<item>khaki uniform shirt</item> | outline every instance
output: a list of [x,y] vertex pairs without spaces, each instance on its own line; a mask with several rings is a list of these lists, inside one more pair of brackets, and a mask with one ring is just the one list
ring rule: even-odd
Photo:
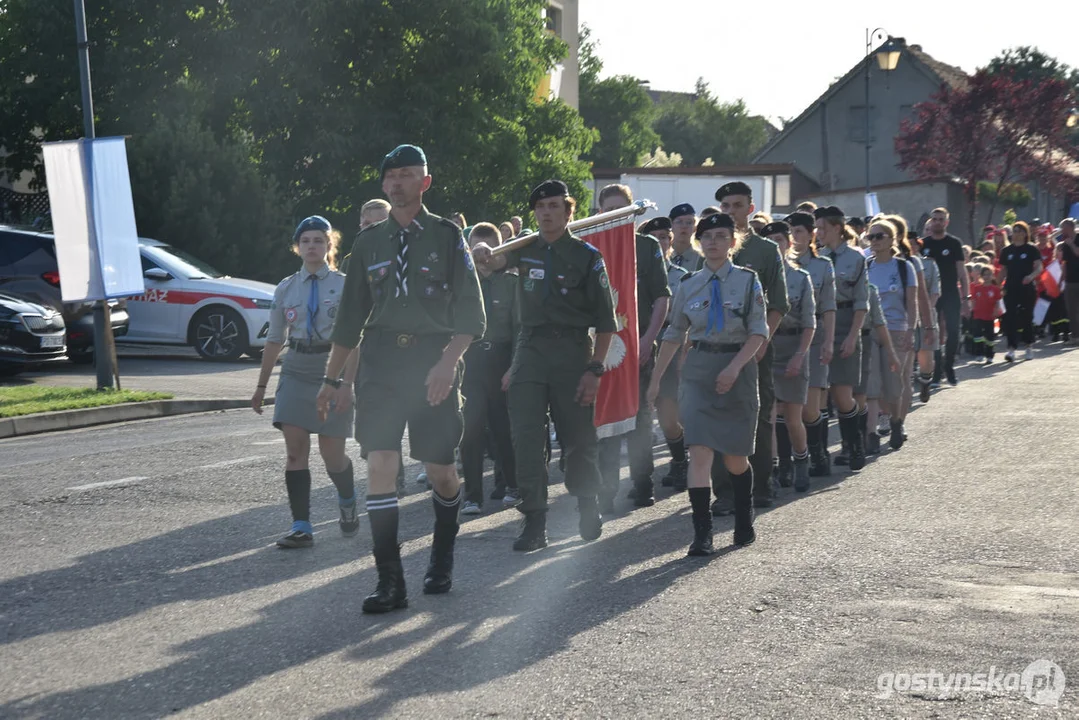
[[861,252],[844,243],[838,246],[835,251],[825,249],[823,256],[830,259],[834,265],[836,289],[836,303],[853,303],[853,311],[865,311],[869,310],[866,268],[866,259]]
[[613,299],[603,258],[598,249],[567,232],[551,244],[540,238],[524,248],[507,253],[507,266],[518,268],[518,303],[521,327],[526,328],[550,325],[584,328],[594,327],[597,333],[617,332]]
[[702,256],[691,244],[684,252],[680,253],[672,246],[671,251],[670,262],[690,272],[694,272],[702,266],[704,261]]
[[754,234],[750,233],[743,241],[732,257],[733,263],[756,272],[767,298],[767,311],[786,315],[790,307],[788,299],[782,258],[777,244],[772,241]]
[[482,339],[492,343],[511,343],[516,339],[518,323],[517,318],[517,278],[515,274],[504,272],[496,272],[486,277],[480,277],[480,283],[487,323],[486,331]]
[[317,310],[313,317],[313,324],[309,323],[310,312],[308,307],[311,295],[312,275],[303,270],[282,280],[275,289],[270,315],[267,342],[284,343],[289,339],[311,344],[329,343],[342,298],[346,278],[342,273],[334,271],[324,264],[313,276],[317,281]]
[[[706,267],[683,280],[677,287],[670,316],[670,324],[663,336],[664,341],[684,343],[687,336],[689,340],[718,344],[744,344],[751,335],[768,336],[764,295],[761,285],[754,272],[728,262],[715,273]],[[712,278],[718,279],[722,301],[723,329],[710,328],[709,318],[712,304]]]
[[485,330],[485,317],[479,282],[472,258],[459,228],[449,221],[429,213],[424,206],[408,227],[407,294],[398,295],[396,280],[401,227],[393,216],[360,232],[354,241],[339,319],[333,333],[332,342],[347,347],[355,347],[363,330],[374,329],[412,335],[457,334],[481,338]]
[[672,293],[668,283],[667,263],[657,240],[651,236],[638,234],[636,238],[637,286],[639,336],[648,330],[655,301],[663,297],[669,297]]

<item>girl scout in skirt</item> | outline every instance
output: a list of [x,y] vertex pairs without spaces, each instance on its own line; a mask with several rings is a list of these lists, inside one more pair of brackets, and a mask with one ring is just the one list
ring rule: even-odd
[[[285,477],[293,523],[290,533],[276,542],[281,548],[303,548],[313,546],[313,529],[309,518],[311,478],[309,467],[310,433],[318,434],[319,449],[327,471],[338,491],[340,511],[339,525],[344,536],[353,536],[358,530],[352,463],[345,453],[345,441],[352,433],[353,417],[350,407],[336,407],[324,423],[319,420],[316,403],[331,346],[330,337],[346,277],[333,269],[339,236],[324,217],[312,216],[302,221],[294,232],[293,249],[303,261],[302,270],[284,280],[276,287],[258,385],[252,400],[252,408],[260,415],[268,380],[287,339],[289,351],[283,362],[275,397],[273,425],[283,432],[287,455]],[[343,375],[348,385],[356,375],[358,352],[353,350]]]
[[826,439],[827,420],[820,410],[827,405],[827,394],[830,364],[834,349],[836,312],[836,292],[834,268],[830,260],[818,256],[815,238],[815,221],[812,214],[805,212],[795,212],[784,220],[791,226],[791,263],[809,273],[813,284],[817,319],[817,328],[808,356],[809,378],[809,390],[802,414],[803,423],[806,429],[810,460],[809,473],[811,477],[830,475],[830,464]]
[[[897,369],[899,365],[892,343],[877,287],[870,282],[868,286],[869,296],[869,308],[863,330],[862,367],[859,385],[854,388],[854,397],[860,412],[859,432],[863,435],[867,454],[880,454],[880,441],[876,425],[881,408],[881,399],[888,393],[897,394],[900,390]],[[869,427],[870,420],[874,425]]]
[[808,356],[816,328],[816,307],[811,274],[790,262],[790,225],[783,221],[768,223],[760,230],[763,236],[777,243],[784,263],[787,292],[790,309],[780,322],[773,337],[774,356],[772,369],[777,407],[776,430],[780,486],[788,487],[793,483],[796,492],[807,492],[810,486],[809,459],[805,426],[801,416],[809,394],[809,367]]
[[[853,397],[853,387],[859,384],[861,365],[861,330],[868,307],[868,297],[865,256],[853,245],[856,238],[852,230],[846,225],[843,211],[834,205],[814,210],[818,245],[826,247],[822,254],[833,262],[836,281],[836,331],[834,351],[829,368],[832,401],[839,415],[839,422],[842,438],[850,448],[850,468],[857,471],[865,466],[865,450],[858,424],[858,410]],[[827,448],[827,431],[823,430],[824,444]]]
[[754,449],[759,404],[756,354],[769,334],[762,288],[754,272],[734,265],[728,259],[736,244],[734,218],[721,213],[700,220],[695,233],[703,251],[704,266],[678,285],[654,375],[647,392],[650,403],[658,396],[662,375],[684,345],[687,335],[691,345],[682,368],[679,403],[686,444],[690,452],[688,482],[695,536],[687,554],[694,556],[711,555],[713,548],[710,474],[714,453],[722,453],[724,464],[731,476],[735,507],[734,544],[744,546],[756,540],[753,525],[753,472],[748,460]]

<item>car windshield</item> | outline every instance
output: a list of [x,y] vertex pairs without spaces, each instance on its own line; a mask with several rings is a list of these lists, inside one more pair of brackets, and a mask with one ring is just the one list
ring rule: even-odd
[[201,279],[225,277],[225,275],[203,261],[182,250],[166,244],[159,245],[144,245],[145,250],[153,257],[166,256],[162,259],[187,275],[189,279]]

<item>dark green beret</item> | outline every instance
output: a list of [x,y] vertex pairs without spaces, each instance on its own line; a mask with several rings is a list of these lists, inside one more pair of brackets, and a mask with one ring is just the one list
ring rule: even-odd
[[752,198],[752,190],[746,183],[739,181],[733,181],[723,185],[715,192],[715,199],[721,202],[726,197],[732,195],[743,195]]
[[384,157],[380,169],[380,177],[384,178],[386,171],[392,169],[417,166],[427,166],[427,160],[424,151],[420,148],[414,145],[404,144],[397,147]]
[[776,234],[788,235],[791,231],[791,227],[787,222],[781,221],[776,221],[767,224],[760,230],[759,235],[763,237],[767,237]]
[[734,219],[728,214],[722,213],[718,213],[701,219],[696,226],[695,236],[698,240],[705,231],[718,228],[726,228],[734,232],[735,228],[735,224]]
[[791,227],[803,227],[809,230],[813,230],[815,226],[813,214],[799,211],[789,215],[783,220]]
[[530,208],[534,210],[537,203],[541,200],[554,197],[569,197],[569,191],[568,186],[561,180],[550,179],[543,182],[532,191],[529,202]]
[[690,215],[695,216],[696,212],[693,206],[688,203],[682,203],[672,208],[669,214],[669,219],[673,221],[679,217]]
[[669,218],[660,216],[649,220],[642,225],[639,232],[646,235],[658,230],[672,230],[672,223]]
[[820,207],[814,210],[814,218],[818,219],[829,218],[834,218],[845,219],[845,213],[839,208],[833,205],[832,206]]

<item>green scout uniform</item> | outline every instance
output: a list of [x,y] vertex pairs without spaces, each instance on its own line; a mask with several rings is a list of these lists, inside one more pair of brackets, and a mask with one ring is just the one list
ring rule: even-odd
[[458,226],[431,213],[424,207],[405,229],[393,217],[369,227],[357,234],[343,291],[344,296],[331,341],[351,349],[362,338],[357,386],[356,438],[364,451],[398,451],[405,428],[409,428],[411,457],[422,462],[450,466],[462,433],[460,384],[463,362],[447,400],[432,409],[427,402],[426,379],[453,335],[483,336],[485,317],[477,273]]
[[[786,315],[790,308],[783,264],[777,243],[750,232],[731,258],[734,264],[751,270],[756,273],[764,292],[766,301],[766,311]],[[764,356],[758,364],[757,378],[759,387],[759,415],[757,425],[757,436],[754,453],[751,459],[755,476],[754,491],[756,497],[771,497],[770,479],[772,463],[772,428],[771,415],[775,400],[774,383],[772,372],[774,350],[770,342]],[[713,484],[719,495],[720,485],[728,475],[720,457],[714,460],[712,472]]]
[[[672,295],[667,280],[667,265],[658,241],[650,235],[637,234],[635,239],[637,290],[638,334],[642,337],[649,327],[654,305],[661,298]],[[647,400],[647,391],[654,367],[655,347],[654,343],[649,360],[639,367],[639,406],[634,430],[627,435],[629,452],[630,475],[634,483],[642,487],[650,485],[654,468],[652,446],[652,422],[651,407]],[[620,461],[622,436],[602,439],[599,444],[599,462],[605,493],[612,498],[616,492],[620,476]]]
[[597,333],[616,332],[613,300],[603,259],[598,250],[567,232],[551,244],[540,238],[527,247],[507,253],[507,265],[518,267],[518,300],[521,328],[512,364],[509,394],[509,411],[517,464],[517,478],[522,500],[519,510],[524,513],[543,512],[547,506],[547,475],[545,455],[548,407],[556,426],[566,460],[566,485],[571,494],[580,497],[595,497],[600,490],[594,408],[581,406],[575,399],[577,387],[591,359],[593,348],[588,329],[594,327]]
[[466,370],[462,388],[465,399],[464,414],[464,433],[461,445],[461,456],[467,501],[483,505],[483,468],[489,428],[494,444],[494,453],[502,472],[502,481],[510,488],[517,488],[515,462],[506,395],[501,386],[502,378],[511,365],[514,341],[517,334],[517,276],[506,272],[496,272],[479,280],[487,319],[485,335],[471,346],[464,356]]

